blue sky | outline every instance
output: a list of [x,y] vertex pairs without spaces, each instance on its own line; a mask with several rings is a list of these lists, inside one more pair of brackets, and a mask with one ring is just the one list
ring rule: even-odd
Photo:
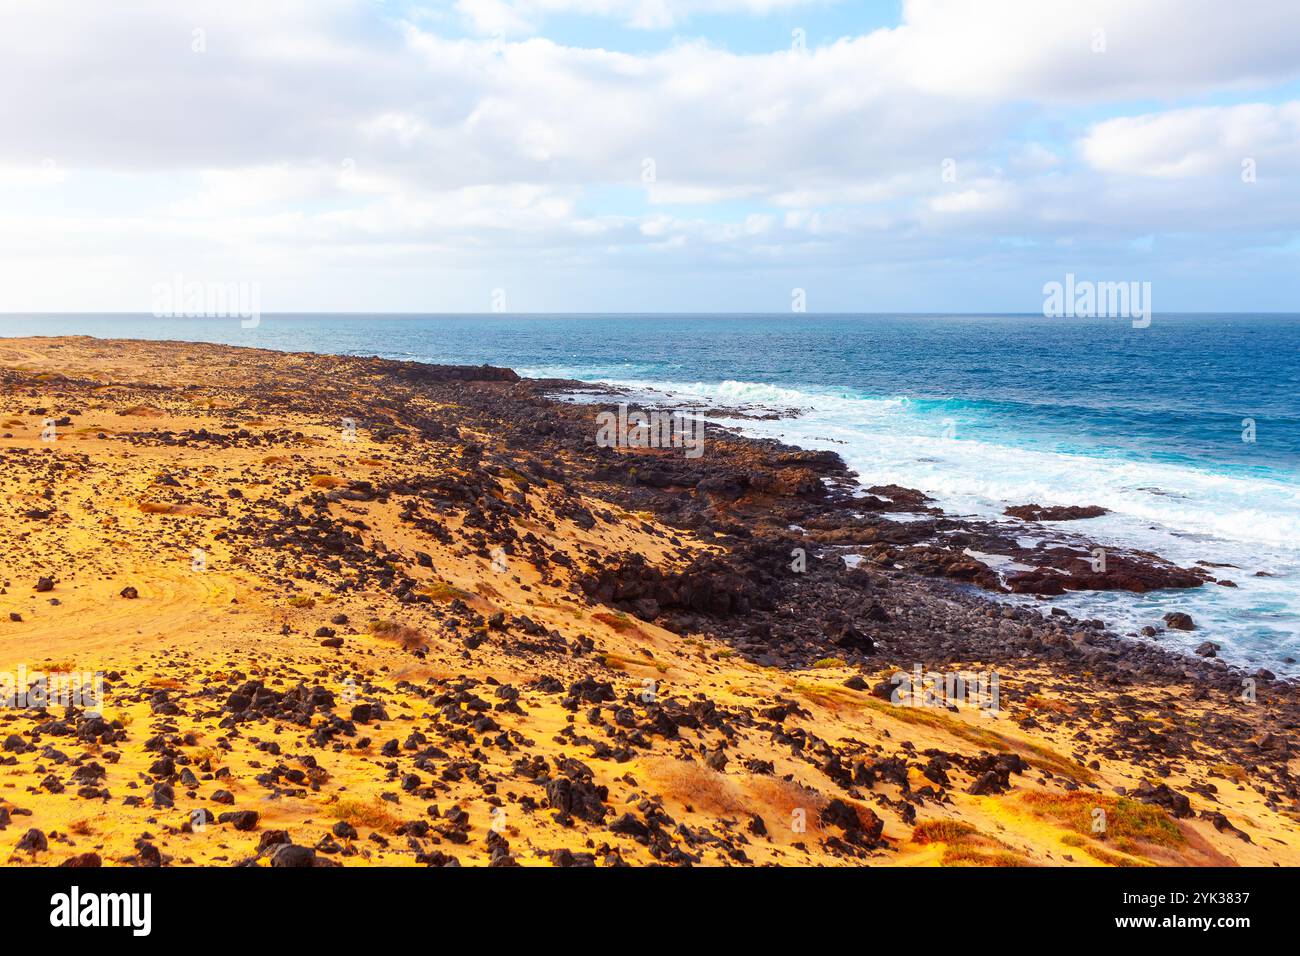
[[0,311],[149,311],[155,288],[181,275],[187,282],[257,285],[265,311],[486,311],[502,300],[509,311],[785,311],[800,288],[811,311],[1037,311],[1044,284],[1064,277],[1151,282],[1155,310],[1299,311],[1300,5],[1286,0],[1144,0],[908,0],[904,2],[810,0],[282,0],[276,3],[144,0],[124,8],[75,0],[10,0],[0,41],[0,83],[19,94],[0,101]]
[[[758,54],[789,46],[795,30],[802,30],[809,45],[821,45],[898,24],[902,7],[901,0],[860,0],[856,2],[823,1],[777,5],[758,16],[726,12],[701,12],[682,16],[669,25],[657,28],[632,26],[625,17],[584,15],[579,12],[561,12],[545,17],[543,35],[563,45],[635,53],[659,52],[677,43],[703,39],[715,46],[732,52]],[[424,17],[449,36],[475,37],[485,31],[476,28],[474,21],[445,6],[413,3],[385,3],[387,11],[405,16]]]

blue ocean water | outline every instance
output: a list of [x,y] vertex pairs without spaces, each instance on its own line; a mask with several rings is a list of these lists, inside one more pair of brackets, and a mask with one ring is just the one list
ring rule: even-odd
[[1239,585],[1150,595],[1069,595],[1055,603],[1133,631],[1174,609],[1192,612],[1199,630],[1160,638],[1177,647],[1214,639],[1229,660],[1300,675],[1300,607],[1300,315],[1156,315],[1148,329],[1117,319],[1047,319],[1040,316],[790,315],[580,315],[516,316],[268,315],[250,330],[236,319],[98,315],[0,315],[0,335],[65,334],[207,341],[285,350],[375,355],[435,362],[506,365],[523,374],[619,383],[658,398],[801,409],[800,416],[771,422],[726,422],[801,446],[834,449],[869,483],[895,482],[925,490],[950,511],[994,517],[1009,503],[1099,504],[1113,514],[1076,526],[1110,545],[1147,547],[1186,565],[1199,560],[1231,565],[1215,572]]

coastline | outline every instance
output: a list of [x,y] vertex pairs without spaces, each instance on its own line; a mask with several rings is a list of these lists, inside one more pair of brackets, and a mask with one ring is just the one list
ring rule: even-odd
[[[0,609],[0,667],[67,664],[109,674],[103,722],[11,709],[5,715],[8,826],[14,861],[52,864],[94,853],[102,863],[257,864],[631,864],[1292,865],[1300,860],[1293,732],[1300,714],[1297,685],[1120,637],[1098,623],[995,601],[1006,580],[965,555],[1013,547],[1004,529],[941,514],[916,490],[859,484],[838,456],[748,438],[709,425],[701,459],[596,447],[594,416],[606,406],[554,399],[590,383],[523,380],[510,371],[207,345],[70,338],[0,340],[8,531]],[[1112,555],[1105,581],[1090,576],[1083,534],[1049,555],[1057,571],[1022,580],[1028,593],[1075,586],[1196,586],[1197,572],[1139,552]],[[894,673],[998,672],[999,710],[891,703]],[[67,420],[44,442],[42,422]]]
[[[0,316],[3,335],[86,333],[108,338],[164,339],[439,363],[506,366],[527,377],[617,384],[632,404],[751,411],[758,416],[716,421],[799,448],[833,450],[870,482],[922,489],[949,514],[1007,523],[1005,507],[1030,503],[1107,507],[1109,514],[1058,530],[1083,530],[1101,544],[1151,551],[1185,567],[1206,561],[1237,585],[1170,592],[1067,592],[1052,601],[1082,619],[1101,618],[1130,637],[1156,626],[1158,642],[1192,652],[1204,635],[1161,628],[1166,612],[1188,612],[1227,661],[1300,677],[1300,601],[1293,585],[1300,576],[1299,434],[1288,387],[1300,370],[1283,356],[1300,355],[1300,318],[1162,315],[1142,335],[1121,333],[1107,323],[952,318],[922,321],[904,316],[709,318],[661,316],[600,322],[490,315],[352,319],[274,314],[252,330],[236,322],[78,315],[38,322]],[[1210,367],[1167,363],[1166,357],[1206,348],[1216,356]],[[1269,355],[1279,356],[1274,386],[1252,374]],[[916,349],[917,341],[936,336],[940,342],[969,341],[964,348]],[[1247,443],[1240,427],[1246,414],[1259,425],[1258,441]],[[692,339],[715,342],[708,350],[672,346]],[[771,349],[747,347],[750,327]],[[1139,384],[1159,380],[1155,392]]]

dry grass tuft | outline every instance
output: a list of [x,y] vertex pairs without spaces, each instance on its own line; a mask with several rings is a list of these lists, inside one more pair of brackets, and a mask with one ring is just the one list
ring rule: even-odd
[[360,826],[391,833],[400,825],[401,820],[380,801],[366,802],[362,800],[344,798],[326,808],[330,815],[336,819],[343,820],[355,826]]
[[1061,842],[1065,845],[1080,849],[1096,860],[1111,866],[1124,868],[1145,867],[1155,865],[1142,860],[1112,852],[1096,845],[1081,836],[1071,833],[1061,838]]
[[914,828],[912,836],[913,841],[920,844],[943,843],[958,843],[978,833],[977,829],[972,825],[966,822],[951,820],[933,820],[917,824]]
[[618,671],[626,672],[629,666],[654,668],[660,673],[666,673],[669,667],[656,661],[626,656],[610,652],[604,652],[598,657],[607,668]]
[[[1163,809],[1127,798],[1101,794],[1029,792],[1022,795],[1022,800],[1033,815],[1058,823],[1078,834],[1105,841],[1123,852],[1141,852],[1143,845],[1172,848],[1186,845],[1186,835]],[[1105,829],[1103,833],[1093,834],[1094,811],[1097,807],[1105,812]]]
[[953,820],[931,820],[916,825],[912,834],[912,841],[921,845],[939,844],[944,847],[940,863],[946,866],[1020,867],[1033,865],[1029,859],[1014,851],[1000,840],[982,833],[969,823]]
[[1228,763],[1217,763],[1212,765],[1209,769],[1212,774],[1216,774],[1237,783],[1244,783],[1248,778],[1248,772],[1243,768],[1237,765]]
[[976,848],[965,846],[950,846],[943,852],[942,863],[946,866],[972,866],[1002,868],[1033,866],[1032,862],[1023,856],[1007,851],[985,852]]
[[717,815],[728,815],[752,812],[750,801],[733,780],[703,764],[667,758],[647,761],[648,776],[654,781],[657,791],[666,797],[690,806],[695,810]]
[[444,581],[437,581],[418,589],[417,592],[426,595],[434,600],[449,602],[458,598],[464,601],[474,600],[477,595]]
[[592,618],[606,625],[620,633],[635,629],[636,625],[628,615],[622,612],[602,612],[593,613]]
[[730,775],[718,772],[702,763],[666,757],[646,759],[637,775],[644,776],[657,793],[694,811],[713,817],[733,817],[744,821],[754,814],[764,819],[773,842],[784,843],[804,838],[790,830],[789,824],[797,810],[805,812],[810,833],[816,825],[817,813],[828,801],[824,795],[774,775]]
[[378,637],[396,642],[405,650],[413,650],[427,646],[428,640],[424,632],[417,628],[395,622],[391,620],[373,620],[369,627],[370,633]]
[[841,687],[818,685],[799,682],[789,685],[792,691],[810,702],[820,706],[835,714],[845,711],[850,712],[860,710],[864,704],[862,696]]
[[640,625],[640,621],[620,611],[612,612],[601,611],[591,614],[592,619],[607,626],[621,634],[646,640],[650,640],[650,636]]

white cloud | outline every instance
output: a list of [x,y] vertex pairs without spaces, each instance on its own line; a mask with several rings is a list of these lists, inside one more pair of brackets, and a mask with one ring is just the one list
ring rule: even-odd
[[1080,144],[1081,153],[1093,168],[1111,173],[1172,179],[1214,175],[1236,177],[1246,160],[1253,160],[1258,175],[1275,175],[1283,171],[1291,177],[1300,166],[1300,100],[1275,105],[1260,104],[1184,109],[1109,120],[1093,125]]
[[[276,268],[282,277],[388,256],[418,277],[434,256],[441,267],[498,269],[521,262],[593,268],[729,269],[756,263],[853,268],[865,259],[948,257],[1012,236],[1030,245],[1069,236],[1100,243],[1160,232],[1238,229],[1269,236],[1295,222],[1297,203],[1277,187],[1279,171],[1298,165],[1296,104],[1181,108],[1094,123],[1075,144],[1071,109],[1278,84],[1300,71],[1300,3],[1092,2],[909,0],[898,25],[798,53],[737,54],[697,40],[646,54],[571,47],[537,36],[518,43],[447,38],[423,20],[389,20],[365,0],[290,0],[269,4],[141,2],[110,7],[63,0],[9,0],[0,41],[0,87],[21,93],[0,98],[0,248],[28,265],[7,278],[14,286],[75,260],[155,282],[160,263],[177,260],[186,272]],[[787,0],[483,0],[458,7],[483,28],[514,34],[566,10],[638,25],[684,23],[701,11],[769,12]],[[1231,174],[1244,156],[1259,160],[1259,188],[1245,193]],[[1187,189],[1187,179],[1223,174],[1224,189]],[[1091,52],[1095,29],[1105,30],[1105,53]],[[946,158],[956,160],[957,182],[940,175]],[[195,29],[203,29],[205,53],[192,50]],[[654,161],[654,182],[641,180],[646,159]],[[391,285],[372,276],[360,288]]]
[[[910,0],[901,25],[809,51],[738,55],[696,42],[642,55],[562,46],[541,38],[503,45],[447,39],[425,29],[364,18],[365,3],[340,0],[259,5],[141,3],[113,11],[55,0],[17,0],[0,40],[0,84],[25,93],[0,100],[0,162],[137,169],[206,169],[339,164],[350,158],[370,172],[442,188],[491,182],[636,183],[643,158],[654,157],[665,187],[734,190],[739,183],[786,195],[831,188],[860,189],[952,156],[966,157],[990,150],[1009,131],[1010,101],[1110,95],[1116,88],[1151,97],[1176,84],[1189,88],[1239,85],[1261,75],[1284,76],[1300,70],[1300,52],[1284,38],[1300,30],[1300,4],[1259,5],[1261,16],[1215,4],[1197,7],[1202,16],[1153,17],[1132,4],[1104,0],[1061,6],[1037,0],[1000,0],[976,5],[952,0]],[[614,0],[528,0],[549,10],[568,4],[596,14],[639,6]],[[1089,26],[1106,23],[1107,53],[1088,53]],[[207,53],[190,51],[194,23],[206,31]],[[736,0],[757,11],[781,0]],[[1177,70],[1156,69],[1173,55]]]
[[201,170],[198,175],[201,185],[199,191],[171,204],[167,211],[180,216],[197,217],[211,217],[274,206],[287,206],[336,197],[344,194],[344,185],[350,170],[341,164],[336,170],[316,166],[290,166],[284,163],[272,166]]
[[764,15],[780,10],[835,0],[457,0],[456,7],[470,27],[484,34],[514,35],[534,31],[549,17],[561,14],[573,14],[614,20],[634,28],[648,30],[666,29],[684,23],[701,14],[731,14]]
[[1029,174],[1045,172],[1060,167],[1063,163],[1063,157],[1057,152],[1037,142],[1032,142],[1015,147],[1012,151],[1011,159],[1013,167],[1018,171]]
[[11,189],[28,189],[55,186],[65,181],[67,177],[67,170],[61,168],[50,158],[37,165],[8,165],[0,166],[0,191]]
[[1215,88],[1244,88],[1294,77],[1300,70],[1295,37],[1300,31],[1300,4],[1270,0],[1141,0],[1072,0],[1063,3],[1044,0],[907,0],[899,28],[877,34],[899,75],[919,89],[953,96],[1038,101],[1086,101],[1186,95]]
[[994,181],[979,184],[975,186],[935,196],[929,202],[929,208],[933,211],[941,213],[982,213],[1005,210],[1012,207],[1016,201],[1012,190],[1007,184]]

